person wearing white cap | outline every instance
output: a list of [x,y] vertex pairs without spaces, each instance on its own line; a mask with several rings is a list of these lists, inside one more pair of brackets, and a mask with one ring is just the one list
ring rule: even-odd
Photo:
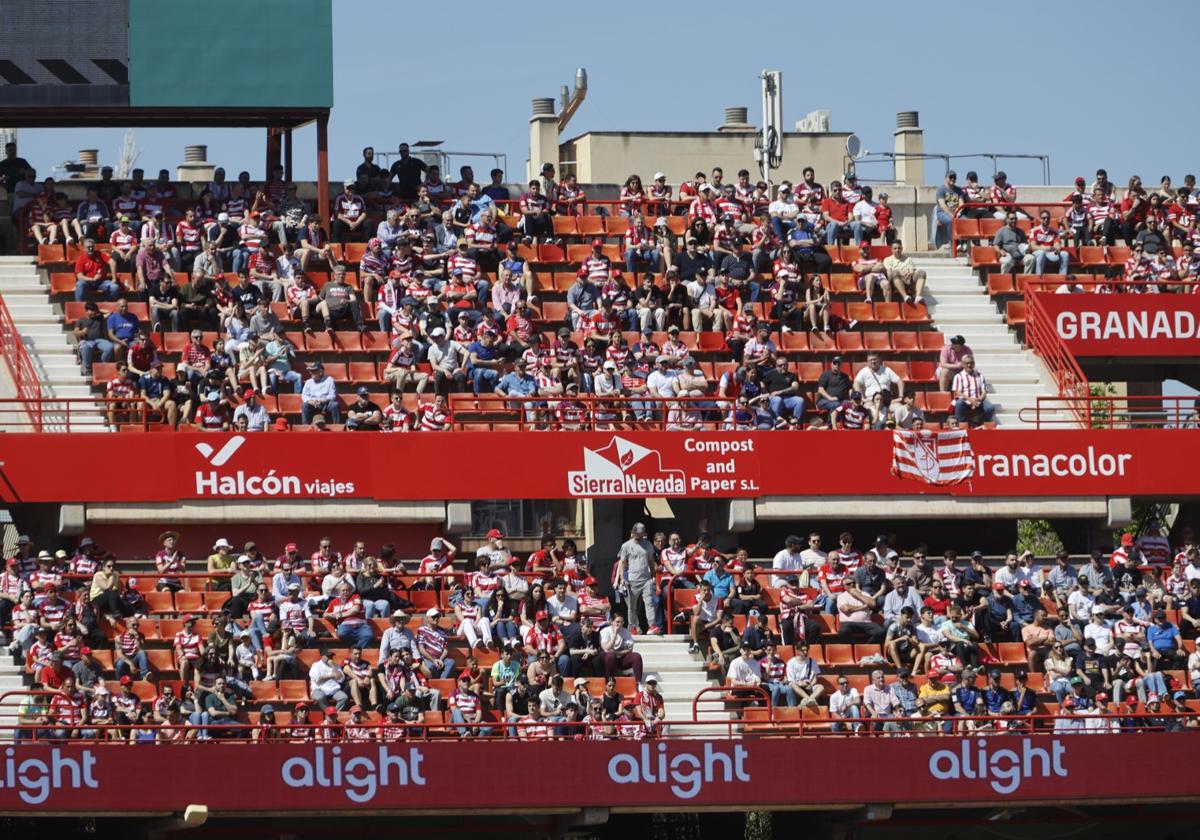
[[659,731],[665,718],[665,702],[658,690],[659,679],[657,673],[651,673],[644,676],[644,684],[638,695],[638,703],[636,711],[645,726],[647,735],[653,737],[663,734]]
[[667,175],[661,171],[656,171],[653,179],[647,190],[651,203],[647,205],[647,210],[662,218],[669,215],[671,211],[672,188],[666,182]]
[[439,326],[432,328],[429,334],[431,341],[428,351],[428,361],[434,372],[435,393],[446,394],[452,390],[464,390],[467,379],[467,371],[466,367],[469,356],[466,349],[458,342],[448,337],[444,328]]
[[449,645],[446,631],[439,626],[441,611],[434,606],[426,611],[425,620],[417,634],[417,644],[422,663],[428,673],[435,679],[448,679],[454,674],[455,662],[448,654]]
[[232,554],[233,546],[226,538],[222,537],[217,540],[212,547],[213,553],[208,556],[206,563],[207,571],[215,576],[209,582],[211,587],[220,591],[229,591],[230,583],[227,576],[234,570],[234,558]]

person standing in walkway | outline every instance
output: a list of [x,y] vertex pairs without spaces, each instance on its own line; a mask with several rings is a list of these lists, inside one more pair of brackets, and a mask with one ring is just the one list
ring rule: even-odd
[[643,606],[646,632],[652,635],[660,634],[660,629],[654,623],[655,606],[654,601],[656,552],[652,543],[647,539],[645,525],[639,522],[633,526],[630,538],[620,548],[615,578],[619,586],[623,581],[628,583],[628,615],[630,628],[639,627],[637,616],[639,601]]

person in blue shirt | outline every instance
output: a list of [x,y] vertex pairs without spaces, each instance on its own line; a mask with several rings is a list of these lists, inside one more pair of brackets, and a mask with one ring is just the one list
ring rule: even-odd
[[988,682],[986,687],[982,692],[981,699],[988,713],[992,715],[999,715],[1004,705],[1013,701],[1013,694],[1001,685],[1001,672],[997,669],[992,669],[988,674]]
[[[985,708],[981,690],[975,685],[976,677],[974,671],[969,667],[965,667],[962,672],[960,684],[952,693],[952,699],[956,715],[968,717],[983,716]],[[976,720],[964,722],[968,730],[978,729],[985,722]]]
[[[537,379],[527,372],[527,361],[523,358],[518,358],[515,362],[515,369],[504,375],[495,387],[495,392],[506,397],[533,397],[538,395]],[[513,403],[512,408],[519,408],[523,405],[527,422],[536,422],[538,405],[546,405],[543,401],[534,402],[530,401],[523,403]]]
[[725,558],[718,555],[714,560],[714,565],[702,578],[711,584],[714,594],[718,598],[723,600],[729,597],[734,581],[733,575],[727,571]]
[[178,421],[178,406],[172,398],[172,382],[163,377],[163,364],[156,360],[152,365],[150,371],[139,379],[138,385],[141,397],[150,411],[163,413],[166,419],[172,426],[176,426]]
[[1028,715],[1033,713],[1037,705],[1036,692],[1028,686],[1028,674],[1024,669],[1018,669],[1014,675],[1016,687],[1011,693],[1011,701],[1014,714]]
[[1033,623],[1035,610],[1041,607],[1040,599],[1033,592],[1031,583],[1026,579],[1019,583],[1017,593],[1011,597],[1010,605],[1016,627],[1014,632],[1018,634],[1024,626]]
[[1164,611],[1160,610],[1154,613],[1153,622],[1146,630],[1146,636],[1149,647],[1150,663],[1154,670],[1159,671],[1167,670],[1179,666],[1180,650],[1180,632],[1177,626],[1169,622]]
[[110,338],[120,345],[119,349],[123,351],[131,343],[138,332],[139,326],[138,317],[129,311],[128,302],[123,296],[117,300],[117,309],[109,314],[106,324]]
[[778,644],[780,640],[778,635],[771,630],[768,624],[768,615],[757,610],[751,610],[749,614],[746,628],[742,635],[743,646],[749,646],[755,659],[761,659],[765,654],[767,643],[773,643]]
[[494,390],[500,379],[499,370],[504,361],[497,345],[495,332],[489,330],[484,332],[481,338],[468,346],[469,358],[468,373],[472,380],[474,396],[478,396],[482,391],[489,392]]

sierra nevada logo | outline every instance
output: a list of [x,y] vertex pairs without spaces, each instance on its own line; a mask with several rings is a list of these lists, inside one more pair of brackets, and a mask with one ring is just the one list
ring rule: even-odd
[[615,435],[607,446],[597,449],[583,448],[584,468],[578,471],[569,471],[567,475],[569,491],[573,496],[604,497],[671,496],[686,494],[686,478],[683,470],[663,468],[661,453]]
[[[354,494],[355,483],[320,478],[310,479],[291,474],[278,475],[276,469],[269,469],[265,474],[239,469],[231,472],[214,469],[197,469],[195,473],[195,495],[201,497],[312,497],[319,496],[333,498]],[[247,441],[243,435],[234,435],[218,451],[204,441],[193,446],[210,467],[219,468],[228,463]]]

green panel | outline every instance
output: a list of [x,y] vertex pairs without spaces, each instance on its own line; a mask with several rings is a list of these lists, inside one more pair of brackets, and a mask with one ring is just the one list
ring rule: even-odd
[[134,107],[261,107],[328,108],[333,106],[332,59],[332,0],[205,0],[201,2],[176,2],[172,0],[129,0],[130,105]]

